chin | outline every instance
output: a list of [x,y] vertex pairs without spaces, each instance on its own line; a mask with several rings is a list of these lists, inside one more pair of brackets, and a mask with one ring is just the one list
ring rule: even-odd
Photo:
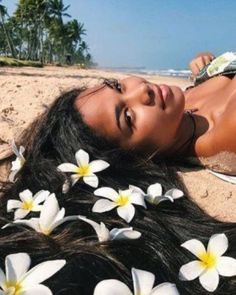
[[176,86],[170,86],[174,97],[174,99],[176,103],[180,109],[184,110],[185,102],[185,98],[183,90],[180,87]]

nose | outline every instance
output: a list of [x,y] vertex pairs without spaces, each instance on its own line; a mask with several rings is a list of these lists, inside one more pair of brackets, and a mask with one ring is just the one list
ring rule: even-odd
[[131,80],[127,83],[126,88],[125,98],[129,104],[135,104],[150,105],[154,105],[155,103],[155,94],[150,85],[146,80],[138,77],[132,77],[132,80]]

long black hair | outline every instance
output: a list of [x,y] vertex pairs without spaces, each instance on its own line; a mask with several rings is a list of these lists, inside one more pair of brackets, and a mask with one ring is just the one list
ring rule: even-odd
[[[229,240],[228,256],[236,257],[236,225],[232,223],[223,223],[212,218],[206,214],[188,198],[188,194],[173,166],[166,165],[164,162],[144,159],[133,151],[125,151],[106,139],[99,136],[85,124],[81,115],[75,108],[74,103],[81,90],[75,89],[61,95],[43,116],[26,131],[20,143],[26,147],[25,157],[26,162],[17,175],[17,180],[13,183],[4,183],[1,190],[0,219],[0,227],[13,220],[12,213],[5,212],[8,199],[18,198],[19,193],[26,189],[31,190],[34,194],[43,189],[55,193],[61,207],[65,207],[67,215],[84,215],[97,222],[103,221],[108,228],[121,227],[127,227],[127,224],[118,217],[115,210],[100,214],[91,212],[92,206],[98,198],[93,193],[94,189],[79,181],[75,186],[71,187],[67,193],[62,193],[62,184],[69,179],[67,175],[57,170],[57,166],[64,162],[75,163],[75,152],[82,148],[89,153],[91,159],[101,159],[106,161],[110,164],[109,168],[99,173],[99,186],[107,186],[117,189],[126,189],[129,184],[135,185],[145,190],[151,184],[158,182],[162,185],[164,191],[174,187],[184,190],[185,197],[173,202],[163,202],[157,206],[149,205],[147,209],[137,206],[135,216],[130,224],[136,230],[140,231],[142,235],[140,239],[134,240],[99,242],[93,229],[81,220],[70,222],[59,226],[49,237],[22,226],[15,226],[0,230],[0,266],[3,266],[5,256],[12,253],[27,252],[31,257],[34,264],[51,259],[66,259],[67,263],[65,267],[47,282],[54,294],[91,295],[98,282],[104,279],[117,279],[121,280],[132,288],[132,282],[130,272],[132,267],[152,272],[156,275],[156,284],[167,281],[175,283],[181,295],[204,294],[210,294],[200,286],[198,280],[183,282],[179,280],[178,275],[180,267],[193,259],[192,255],[180,246],[185,241],[195,238],[200,240],[206,245],[211,235],[224,232]],[[235,293],[236,287],[236,278],[220,278],[220,284],[214,294],[219,295],[231,295]]]

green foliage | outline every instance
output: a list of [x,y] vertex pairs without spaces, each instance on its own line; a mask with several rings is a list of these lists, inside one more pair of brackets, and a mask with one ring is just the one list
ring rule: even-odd
[[64,22],[64,18],[68,18],[72,17],[67,12],[70,6],[65,6],[62,0],[18,0],[16,9],[12,16],[8,16],[6,7],[0,3],[0,55],[9,56],[23,60],[39,61],[44,64],[84,64],[85,67],[93,65],[91,54],[89,52],[89,47],[83,39],[83,36],[87,34],[83,24],[74,19]]
[[11,66],[20,67],[24,66],[35,67],[41,67],[43,66],[40,62],[27,60],[20,60],[12,58],[6,57],[0,57],[0,66]]

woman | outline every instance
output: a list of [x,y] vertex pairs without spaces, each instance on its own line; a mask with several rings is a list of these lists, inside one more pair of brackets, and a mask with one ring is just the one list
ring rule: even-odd
[[[126,188],[130,185],[135,185],[145,191],[149,185],[157,182],[162,184],[164,191],[176,187],[185,190],[179,179],[174,167],[168,166],[162,161],[160,156],[209,155],[204,144],[197,143],[206,131],[205,119],[197,118],[195,112],[203,116],[205,108],[200,104],[195,103],[202,112],[193,110],[196,106],[190,104],[193,114],[184,112],[184,100],[182,91],[175,87],[153,85],[140,78],[132,77],[121,82],[107,81],[102,85],[88,90],[73,90],[58,98],[47,113],[23,136],[22,143],[26,148],[24,165],[20,170],[14,183],[5,183],[2,189],[1,208],[1,227],[14,220],[12,214],[6,212],[8,201],[13,198],[17,199],[19,193],[27,189],[35,194],[42,189],[56,194],[60,207],[66,207],[66,215],[83,215],[97,222],[104,222],[109,229],[116,227],[127,227],[127,223],[117,216],[114,210],[102,214],[91,211],[99,197],[95,195],[93,189],[80,180],[74,186],[69,175],[58,169],[63,162],[76,164],[75,153],[82,148],[89,154],[92,160],[99,159],[108,162],[111,166],[99,173],[99,187],[111,187],[116,190]],[[185,197],[173,202],[163,202],[157,206],[147,203],[147,210],[139,206],[130,225],[142,234],[141,239],[118,241],[99,242],[92,228],[81,220],[69,222],[56,228],[50,235],[44,235],[25,226],[15,224],[0,231],[0,247],[1,267],[6,254],[26,251],[36,263],[51,259],[66,259],[67,264],[57,275],[50,279],[48,284],[55,294],[92,294],[96,284],[105,279],[118,279],[132,287],[130,272],[132,267],[153,272],[156,276],[156,284],[164,282],[175,283],[180,294],[210,294],[207,290],[201,286],[197,280],[183,281],[179,280],[179,271],[182,266],[190,261],[193,257],[181,244],[192,239],[199,239],[206,245],[213,234],[225,233],[230,243],[227,255],[236,258],[236,238],[235,223],[222,223],[208,216],[189,200],[185,191]],[[236,289],[235,277],[220,279],[220,284],[214,294],[233,295]],[[229,95],[233,81],[223,77],[222,86]],[[218,119],[209,123],[211,129],[217,126]],[[229,150],[233,151],[234,146],[229,142]],[[190,89],[185,95],[189,95],[195,89]],[[185,131],[190,122],[192,128]],[[153,127],[150,123],[159,125]]]
[[[227,73],[208,80],[201,84],[184,92],[179,87],[153,84],[141,78],[133,77],[111,83],[105,83],[104,87],[91,89],[79,96],[75,104],[87,124],[99,134],[113,141],[125,149],[134,149],[149,156],[153,155],[170,158],[189,157],[211,157],[223,152],[229,152],[234,159],[236,151],[236,141],[234,137],[236,122],[235,112],[236,96],[236,79]],[[202,59],[210,60],[212,55],[202,55],[192,62],[192,69],[203,66]],[[231,172],[236,172],[234,166]],[[236,60],[236,54],[232,57]]]

